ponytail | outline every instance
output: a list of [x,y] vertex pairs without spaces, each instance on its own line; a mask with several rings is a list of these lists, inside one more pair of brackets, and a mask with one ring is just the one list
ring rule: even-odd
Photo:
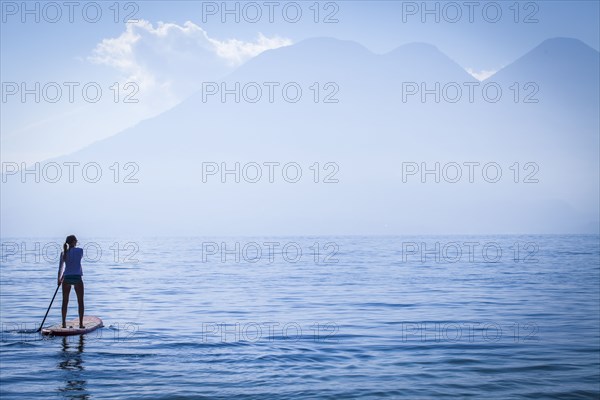
[[66,263],[68,250],[76,245],[77,241],[75,235],[68,235],[63,246],[63,258]]

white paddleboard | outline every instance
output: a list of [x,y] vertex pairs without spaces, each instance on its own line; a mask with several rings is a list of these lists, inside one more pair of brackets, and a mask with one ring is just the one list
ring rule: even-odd
[[44,328],[41,331],[42,334],[47,335],[62,336],[79,335],[88,333],[93,331],[99,328],[103,327],[103,323],[101,319],[97,317],[93,316],[84,316],[83,320],[84,328],[79,328],[79,318],[74,319],[72,320],[66,321],[66,328],[63,328],[61,323]]

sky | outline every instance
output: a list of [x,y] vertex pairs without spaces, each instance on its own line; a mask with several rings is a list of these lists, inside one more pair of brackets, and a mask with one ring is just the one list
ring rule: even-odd
[[[158,114],[176,105],[199,88],[202,81],[221,78],[262,51],[299,42],[312,37],[329,37],[355,41],[375,53],[384,54],[404,44],[418,41],[433,44],[479,80],[485,78],[514,61],[546,39],[560,36],[579,39],[595,49],[599,49],[599,1],[491,2],[417,2],[395,1],[279,2],[205,2],[195,1],[75,2],[72,9],[59,2],[22,2],[2,1],[1,48],[2,111],[1,138],[3,160],[31,162],[67,154]],[[24,102],[19,95],[21,88],[35,88],[36,82],[40,85],[41,102],[37,103],[34,95],[27,95]],[[97,86],[103,92],[94,103]],[[129,18],[138,22],[125,22]]]
[[[598,232],[598,78],[600,6],[598,1],[346,1],[226,2],[202,1],[44,2],[0,1],[1,38],[0,153],[2,160],[2,231],[9,234],[48,233],[77,230],[78,219],[65,219],[57,212],[68,198],[85,217],[87,235],[122,233],[255,235],[260,234],[541,233]],[[234,165],[290,164],[293,160],[304,172],[301,185],[285,179],[274,182],[199,182],[200,170],[209,161],[228,171]],[[502,181],[400,181],[400,166],[412,161],[428,172],[432,165],[498,165]],[[208,84],[221,89],[226,82],[252,87],[268,82],[277,84],[277,101],[239,101],[223,92],[207,101],[197,94]],[[84,163],[78,181],[57,181],[46,175],[59,165]],[[476,101],[448,101],[446,89],[465,88],[467,83],[478,85]],[[289,102],[284,86],[293,81],[306,94],[300,102]],[[488,101],[490,79],[506,94],[498,104]],[[332,169],[340,173],[335,185],[309,178],[316,171],[328,176]],[[405,83],[413,83],[422,93],[406,101]],[[431,95],[432,83],[442,85],[444,102]],[[89,166],[100,165],[100,182],[89,178]],[[540,179],[528,180],[532,172]]]

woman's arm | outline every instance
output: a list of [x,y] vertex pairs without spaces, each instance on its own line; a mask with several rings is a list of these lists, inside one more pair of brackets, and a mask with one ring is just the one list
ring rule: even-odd
[[60,285],[62,281],[61,272],[64,262],[64,260],[63,253],[61,252],[59,260],[58,276],[57,285]]

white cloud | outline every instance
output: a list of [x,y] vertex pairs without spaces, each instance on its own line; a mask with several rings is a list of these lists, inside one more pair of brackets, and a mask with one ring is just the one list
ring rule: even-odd
[[253,43],[240,41],[235,39],[231,39],[226,41],[219,41],[212,39],[208,39],[214,44],[217,54],[221,57],[227,60],[233,65],[238,65],[251,58],[267,50],[290,45],[293,43],[288,39],[276,37],[269,38],[260,33],[259,34],[257,41]]
[[482,70],[478,72],[474,70],[471,68],[466,68],[466,71],[475,78],[480,81],[482,81],[490,77],[495,74],[498,70]]
[[155,26],[144,19],[134,23],[128,23],[125,32],[115,38],[108,38],[97,44],[88,60],[96,64],[106,65],[115,68],[126,80],[136,82],[145,93],[150,93],[159,88],[163,97],[167,93],[180,100],[198,87],[202,81],[220,78],[242,63],[264,51],[292,44],[291,40],[279,37],[267,37],[260,33],[255,41],[249,42],[235,39],[221,40],[209,37],[206,31],[189,20],[182,25],[160,22]]

